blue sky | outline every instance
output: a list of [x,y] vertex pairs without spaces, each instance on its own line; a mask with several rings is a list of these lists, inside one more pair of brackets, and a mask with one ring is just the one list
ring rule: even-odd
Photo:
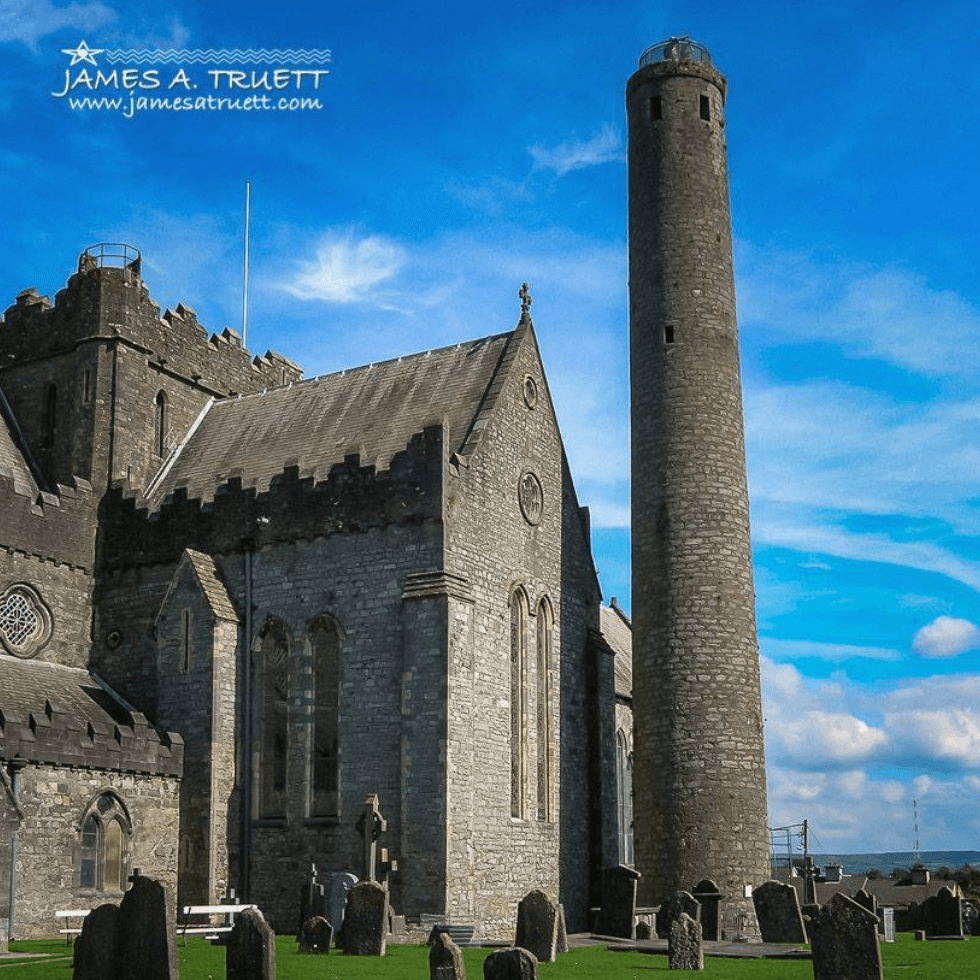
[[[913,3],[632,2],[496,4],[229,2],[152,4],[139,0],[0,0],[0,208],[4,243],[0,309],[29,285],[54,296],[86,245],[125,241],[143,250],[145,279],[162,308],[184,301],[212,331],[240,324],[244,186],[252,182],[249,348],[279,350],[315,374],[511,329],[519,314],[519,283],[531,282],[534,318],[580,497],[592,510],[597,559],[604,591],[629,606],[626,225],[624,85],[646,45],[685,32],[708,46],[730,83],[727,116],[772,824],[812,823],[816,851],[911,850],[915,798],[922,849],[977,847],[980,840],[980,383],[979,181],[980,18],[973,3],[949,0],[928,11]],[[319,98],[319,109],[119,112],[73,109],[63,91],[67,69],[73,96],[121,94],[87,90],[68,54],[83,40],[93,49],[331,49],[330,74],[286,94]],[[198,94],[237,95],[201,64],[182,63]],[[162,84],[133,94],[159,97],[180,65],[154,64]]]

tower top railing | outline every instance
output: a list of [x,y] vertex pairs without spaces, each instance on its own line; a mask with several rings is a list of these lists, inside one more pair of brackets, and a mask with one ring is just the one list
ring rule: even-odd
[[706,47],[694,41],[688,36],[669,38],[647,48],[641,55],[639,61],[640,69],[655,62],[674,62],[691,61],[711,63],[710,53]]
[[86,248],[82,254],[83,258],[86,258],[98,268],[110,267],[123,268],[141,260],[141,254],[138,248],[123,243],[100,243]]

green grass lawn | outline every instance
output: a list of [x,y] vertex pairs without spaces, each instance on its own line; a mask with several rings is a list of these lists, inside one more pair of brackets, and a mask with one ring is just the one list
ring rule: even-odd
[[[277,980],[428,980],[428,949],[420,946],[389,946],[385,958],[346,957],[334,950],[327,957],[299,954],[294,937],[277,936]],[[897,943],[882,945],[885,980],[977,980],[980,976],[980,938],[962,942],[914,942],[910,934],[900,934]],[[540,980],[640,980],[668,970],[666,955],[609,952],[603,945],[576,949],[560,956],[555,964],[539,964]],[[35,953],[31,959],[0,959],[0,980],[71,980],[71,949],[60,940],[11,942],[11,951]],[[764,959],[727,959],[708,956],[703,976],[729,980],[812,980],[811,962]],[[224,950],[197,936],[178,946],[181,980],[225,980]],[[482,980],[482,963],[491,950],[465,949],[464,954],[469,980]]]

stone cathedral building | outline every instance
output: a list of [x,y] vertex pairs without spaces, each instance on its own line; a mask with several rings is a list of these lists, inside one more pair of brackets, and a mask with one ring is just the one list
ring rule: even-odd
[[484,936],[512,938],[516,904],[535,887],[563,902],[570,930],[586,930],[604,866],[635,862],[646,903],[709,879],[751,917],[748,889],[768,878],[764,767],[724,139],[725,81],[700,45],[674,39],[647,51],[629,85],[631,359],[633,456],[633,624],[615,603],[604,607],[591,555],[588,514],[576,498],[524,291],[516,328],[465,343],[303,381],[299,366],[274,352],[252,358],[232,330],[210,335],[183,303],[161,315],[143,280],[139,252],[127,246],[91,247],[53,303],[28,288],[0,320],[0,908],[19,937],[53,932],[56,909],[85,908],[119,898],[134,867],[171,884],[183,904],[211,904],[230,891],[262,908],[279,930],[295,930],[298,889],[309,868],[363,875],[365,800],[376,793],[388,825],[381,841],[398,868],[387,877],[395,911],[471,924]]
[[[388,878],[396,912],[441,914],[493,936],[510,932],[517,901],[536,886],[563,900],[571,928],[585,928],[602,866],[617,863],[616,654],[602,632],[600,592],[590,553],[588,516],[575,496],[525,295],[516,329],[466,343],[304,381],[297,365],[274,353],[252,359],[232,330],[209,336],[186,305],[160,314],[142,278],[138,252],[126,246],[89,248],[54,303],[30,289],[21,293],[0,322],[0,758],[0,885],[18,936],[53,931],[55,909],[88,908],[119,896],[133,867],[174,885],[182,903],[213,903],[230,889],[261,906],[279,929],[294,929],[298,889],[309,867],[364,875],[358,823],[370,794],[378,794],[388,828],[380,842],[399,866]],[[628,694],[628,639],[617,633],[620,704]]]

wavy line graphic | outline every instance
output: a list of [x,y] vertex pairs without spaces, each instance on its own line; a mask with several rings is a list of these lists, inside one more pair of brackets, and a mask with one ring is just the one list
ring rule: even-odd
[[140,64],[172,63],[177,64],[298,64],[305,65],[331,63],[331,53],[329,49],[250,49],[105,49],[103,53],[106,60],[111,63],[122,62]]

